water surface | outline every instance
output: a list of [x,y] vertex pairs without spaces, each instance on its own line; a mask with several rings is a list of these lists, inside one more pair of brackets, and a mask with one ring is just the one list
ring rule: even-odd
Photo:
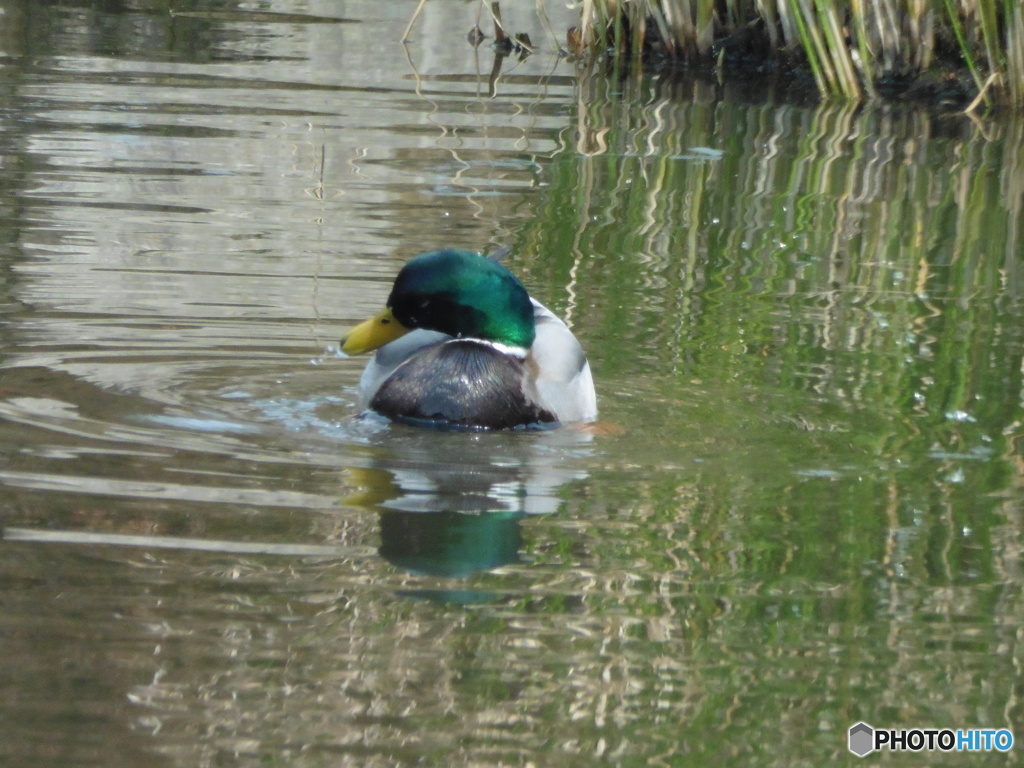
[[[2,324],[0,328],[0,624],[0,757],[9,766],[438,765],[814,765],[845,758],[848,725],[1020,728],[1022,324],[1022,124],[1014,118],[978,120],[887,105],[815,105],[783,100],[770,88],[653,76],[613,78],[566,61],[530,9],[503,9],[512,29],[529,31],[538,52],[521,60],[465,43],[476,5],[430,0],[407,50],[396,44],[413,8],[383,3],[6,3],[0,65]],[[592,359],[602,420],[592,428],[504,434],[437,433],[357,417],[354,390],[363,362],[336,354],[341,332],[381,305],[399,265],[418,252],[444,246],[486,250],[512,244],[509,264],[535,295],[570,321]],[[1013,764],[1014,753],[970,756],[971,764]],[[574,14],[551,7],[552,27],[563,32]]]

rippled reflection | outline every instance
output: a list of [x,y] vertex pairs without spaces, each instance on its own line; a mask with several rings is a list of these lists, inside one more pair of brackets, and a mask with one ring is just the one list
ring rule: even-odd
[[[464,43],[476,4],[429,0],[408,49],[380,45],[401,35],[413,9],[400,4],[283,0],[274,4],[0,1],[0,264],[0,518],[1,763],[15,765],[684,765],[821,765],[845,753],[844,729],[857,720],[897,727],[1016,727],[1020,714],[1022,349],[1021,283],[1022,122],[1013,116],[983,122],[883,105],[802,104],[769,86],[585,71],[559,57],[532,4],[502,6],[511,29],[528,31],[539,52],[521,59]],[[531,292],[569,321],[593,364],[603,419],[593,430],[500,434],[439,433],[392,425],[355,413],[360,362],[335,354],[340,331],[382,303],[400,263],[436,246],[488,249],[503,244]]]
[[396,435],[396,427],[373,449],[370,467],[350,469],[352,480],[365,491],[356,499],[348,500],[380,510],[381,556],[412,573],[459,577],[520,561],[521,536],[518,522],[527,514],[554,514],[562,504],[561,486],[586,478],[583,448],[591,436],[568,428],[537,435],[507,434],[490,435],[432,434],[424,430],[410,430],[410,434]]

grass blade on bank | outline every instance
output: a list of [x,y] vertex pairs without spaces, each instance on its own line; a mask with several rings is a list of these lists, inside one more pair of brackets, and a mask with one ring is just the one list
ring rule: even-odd
[[921,82],[920,92],[940,101],[967,104],[975,94],[987,102],[1024,106],[1024,11],[1019,0],[862,0],[698,0],[580,0],[582,41],[591,52],[630,50],[639,66],[645,66],[643,46],[660,39],[659,54],[674,60],[710,62],[738,51],[737,59],[761,56],[783,61],[788,68],[804,59],[821,93],[853,98],[877,94],[876,84],[908,88]]

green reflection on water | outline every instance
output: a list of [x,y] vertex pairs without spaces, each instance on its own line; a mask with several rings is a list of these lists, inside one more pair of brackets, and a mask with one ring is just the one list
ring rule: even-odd
[[[651,86],[627,98],[598,93],[581,97],[579,137],[550,163],[551,183],[541,214],[522,234],[522,251],[534,278],[571,287],[561,309],[574,318],[603,376],[604,414],[666,439],[666,462],[686,460],[697,434],[728,441],[737,428],[753,429],[742,443],[804,446],[803,456],[765,456],[767,467],[845,472],[846,461],[894,471],[911,463],[939,467],[960,461],[964,476],[947,483],[954,494],[1005,489],[1017,472],[1005,462],[1020,415],[1021,373],[1020,281],[1021,124],[1004,123],[988,141],[960,122],[931,119],[921,113],[822,106],[817,110],[673,100]],[[830,449],[807,467],[807,443]],[[708,147],[722,156],[694,154]]]
[[[531,179],[442,229],[434,212],[399,205],[410,189],[378,181],[373,210],[406,211],[406,230],[391,220],[385,232],[465,234],[518,228],[514,265],[539,296],[572,320],[594,363],[604,421],[614,426],[534,491],[529,476],[570,451],[540,443],[555,435],[511,437],[523,455],[482,477],[478,495],[502,511],[495,518],[437,510],[436,470],[471,463],[447,441],[423,458],[396,450],[398,431],[385,432],[360,458],[343,430],[321,450],[335,461],[293,461],[309,448],[308,426],[270,440],[232,432],[220,454],[207,443],[149,441],[154,455],[19,451],[61,440],[8,427],[7,493],[19,524],[231,538],[333,541],[392,557],[286,561],[170,552],[74,553],[6,541],[3,564],[7,703],[0,752],[43,765],[49,753],[80,763],[141,765],[137,753],[183,765],[273,764],[818,765],[845,754],[845,728],[862,718],[876,725],[1012,727],[1021,720],[1020,459],[1022,129],[1019,121],[983,126],[904,111],[773,106],[710,98],[708,86],[585,81],[552,158],[495,143],[479,167],[530,168]],[[5,375],[8,401],[47,397],[80,408],[105,438],[125,410],[149,411],[121,392],[39,366]],[[258,385],[267,360],[232,347],[230,371],[183,376],[182,406],[205,405],[199,393]],[[301,231],[295,200],[260,207],[259,196],[239,207]],[[419,135],[393,153],[396,167],[446,153]],[[331,244],[355,251],[370,230],[339,215]],[[180,227],[204,261],[217,239],[188,218]],[[154,329],[120,337],[117,324],[103,350],[153,345]],[[242,249],[235,279],[214,286],[236,285],[266,264]],[[153,305],[154,314],[180,320],[172,283]],[[221,27],[195,14],[175,21],[159,8],[152,16],[188,27]],[[124,241],[147,243],[155,219],[140,219]],[[92,477],[116,479],[93,497],[72,489]],[[111,56],[143,51],[135,39],[99,47]],[[60,367],[75,354],[38,332]],[[459,124],[457,99],[431,117]],[[317,397],[338,384],[333,371],[310,387]],[[168,374],[146,362],[139,374],[165,385]],[[215,494],[187,496],[206,471]],[[283,317],[304,300],[280,288]],[[332,270],[350,276],[358,271],[351,251]],[[522,498],[543,507],[525,518],[512,503]],[[175,137],[195,151],[195,134],[171,125]],[[51,291],[78,295],[73,273]],[[258,318],[243,327],[255,339],[267,334]],[[469,480],[460,475],[451,496],[464,500]],[[183,40],[168,48],[169,60],[192,50]],[[293,249],[321,253],[324,243],[306,240]],[[101,292],[104,309],[130,300]],[[224,111],[206,95],[201,114]],[[972,766],[1006,760],[972,754]],[[496,171],[481,193],[501,188]]]
[[[550,184],[536,220],[522,232],[519,251],[534,281],[553,286],[594,361],[603,416],[626,432],[603,443],[610,462],[591,479],[595,502],[572,513],[607,512],[586,531],[545,529],[555,541],[584,539],[587,554],[572,565],[593,570],[602,587],[581,591],[589,611],[608,618],[607,632],[634,663],[654,652],[647,616],[671,627],[674,690],[700,689],[699,706],[679,709],[689,733],[721,732],[772,762],[767,746],[780,725],[790,756],[816,742],[822,757],[856,719],[903,724],[984,720],[1011,726],[1020,713],[1015,685],[1019,621],[1021,369],[1021,192],[1024,187],[1023,123],[1015,119],[982,130],[966,121],[901,110],[824,105],[814,109],[673,97],[668,85],[594,81],[581,86],[576,125],[549,166]],[[664,689],[664,669],[641,663],[647,693]],[[729,753],[707,739],[685,749],[721,760]]]

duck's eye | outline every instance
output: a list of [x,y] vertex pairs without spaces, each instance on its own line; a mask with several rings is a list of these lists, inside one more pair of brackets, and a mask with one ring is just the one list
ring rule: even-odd
[[381,318],[380,323],[382,324],[380,325],[385,325],[390,324],[391,320],[388,318]]

